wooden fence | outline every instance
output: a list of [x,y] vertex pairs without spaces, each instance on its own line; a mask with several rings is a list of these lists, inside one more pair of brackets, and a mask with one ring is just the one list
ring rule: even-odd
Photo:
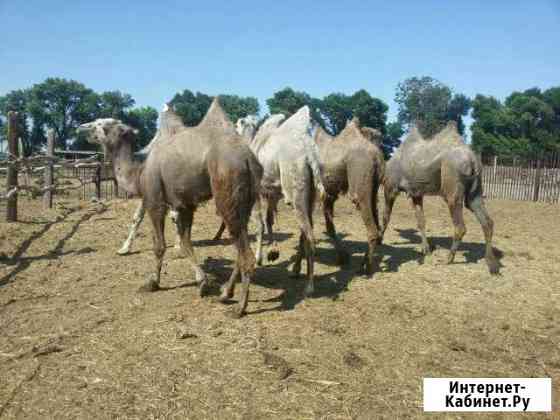
[[482,156],[483,170],[482,177],[485,196],[489,199],[504,199],[547,202],[552,203],[560,203],[560,154],[557,153],[533,158]]
[[23,157],[18,149],[17,123],[16,125],[17,112],[8,112],[8,140],[9,146],[7,158],[0,160],[0,175],[6,174],[6,194],[0,193],[0,199],[6,199],[6,222],[17,222],[18,193],[25,192],[30,192],[33,196],[42,195],[44,208],[51,208],[53,204],[53,195],[73,191],[82,191],[78,198],[87,199],[94,197],[99,200],[110,199],[115,197],[128,198],[127,194],[123,191],[119,192],[118,186],[112,172],[112,167],[109,162],[105,162],[103,155],[95,152],[71,152],[73,159],[68,159],[66,150],[58,153],[64,156],[57,156],[54,148],[55,140],[54,131],[50,130],[47,137],[47,149],[45,154],[28,157]]

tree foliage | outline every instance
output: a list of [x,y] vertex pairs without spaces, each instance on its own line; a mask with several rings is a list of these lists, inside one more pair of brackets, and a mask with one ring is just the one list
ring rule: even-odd
[[91,121],[97,118],[117,118],[132,125],[141,131],[139,145],[145,143],[147,138],[151,138],[155,135],[157,119],[157,112],[151,108],[133,109],[135,102],[131,95],[117,91],[97,93],[77,81],[58,78],[50,78],[25,90],[15,90],[0,98],[0,114],[4,119],[7,115],[8,111],[13,110],[19,112],[18,125],[18,130],[27,154],[39,149],[46,143],[46,130],[50,128],[55,130],[58,148],[92,149],[96,147],[91,145],[81,138],[75,138],[75,130],[79,124]]
[[[214,97],[198,92],[195,94],[186,88],[183,92],[177,94],[172,98],[171,103],[177,113],[181,118],[186,126],[195,126],[200,123],[208,110]],[[243,97],[236,95],[219,95],[221,105],[232,122],[236,122],[240,118],[253,114],[258,114],[259,110],[259,104],[257,99],[253,97]]]
[[328,95],[319,102],[319,109],[327,127],[331,134],[336,135],[342,131],[346,125],[347,121],[355,117],[359,118],[361,125],[373,128],[380,130],[382,134],[385,134],[388,107],[384,102],[377,98],[372,97],[368,92],[362,89],[356,92],[352,95],[347,95],[340,93],[336,93]]
[[443,128],[448,121],[452,120],[457,122],[460,133],[463,134],[465,126],[461,118],[468,114],[471,106],[471,100],[462,94],[454,94],[450,88],[437,80],[430,77],[412,77],[398,84],[394,101],[398,104],[398,119],[404,126],[416,123],[424,136],[429,137],[433,135]]
[[504,103],[490,96],[477,95],[473,102],[473,114],[474,122],[471,128],[472,132],[472,143],[474,148],[485,154],[528,156],[550,152],[560,151],[560,87],[555,87],[542,92],[537,88],[528,89],[523,92],[514,92],[505,99]]

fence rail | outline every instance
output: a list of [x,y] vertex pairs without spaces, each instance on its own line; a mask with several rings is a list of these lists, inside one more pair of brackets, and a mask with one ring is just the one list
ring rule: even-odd
[[[44,208],[51,208],[53,204],[53,195],[67,191],[81,189],[80,198],[85,199],[89,198],[93,195],[98,199],[118,197],[128,198],[126,194],[120,193],[112,171],[112,166],[104,160],[102,155],[94,152],[71,152],[72,159],[67,158],[68,152],[62,151],[63,158],[54,154],[55,135],[53,130],[49,130],[47,137],[47,149],[46,154],[24,157],[18,148],[17,113],[10,110],[8,117],[7,137],[9,146],[7,157],[0,161],[0,174],[6,173],[6,193],[0,193],[0,199],[6,199],[6,222],[17,222],[18,198],[18,192],[30,192],[33,196],[42,195]],[[83,156],[89,156],[85,158],[77,159]]]
[[532,158],[482,156],[483,169],[482,179],[485,196],[489,199],[506,199],[526,201],[534,201],[554,203],[560,203],[560,154],[549,154],[549,155]]

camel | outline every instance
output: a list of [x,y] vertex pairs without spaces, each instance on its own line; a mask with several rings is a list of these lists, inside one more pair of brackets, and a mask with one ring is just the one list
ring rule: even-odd
[[[313,230],[312,214],[317,193],[322,200],[325,194],[325,189],[322,178],[317,148],[311,136],[313,125],[308,106],[304,106],[288,119],[283,114],[276,114],[269,117],[257,131],[257,120],[251,116],[239,120],[236,126],[238,133],[242,134],[263,167],[264,172],[261,187],[261,198],[267,208],[266,219],[267,231],[272,247],[268,254],[270,261],[278,257],[278,248],[274,240],[272,226],[278,203],[283,196],[285,203],[293,206],[299,226],[300,234],[298,249],[293,267],[293,273],[296,277],[300,275],[303,256],[305,252],[307,267],[307,282],[305,288],[305,296],[312,296],[314,292],[314,270],[315,240]],[[220,228],[214,239],[220,238],[224,229]]]
[[[163,110],[160,114],[160,125],[154,137],[147,146],[140,150],[137,154],[142,160],[145,160],[149,152],[159,140],[173,135],[186,128],[178,115],[174,113],[169,104],[165,104]],[[128,255],[133,242],[137,234],[138,229],[144,218],[145,214],[145,210],[142,200],[136,209],[133,217],[133,221],[129,229],[129,233],[125,241],[121,247],[116,253],[120,255]],[[177,213],[171,209],[170,214],[171,219],[176,225]],[[177,235],[175,247],[180,249],[180,236]]]
[[359,120],[355,117],[350,121],[339,135],[332,137],[320,127],[316,131],[314,138],[318,146],[325,187],[327,193],[323,202],[323,210],[328,237],[332,241],[337,253],[337,263],[344,264],[349,260],[349,253],[344,247],[336,232],[334,224],[334,205],[339,196],[346,194],[360,212],[367,233],[368,249],[365,254],[361,268],[365,274],[370,275],[374,273],[374,258],[376,246],[380,242],[381,234],[377,205],[377,194],[383,178],[385,164],[382,152],[379,147],[381,136],[379,131],[366,127],[360,127]]
[[[156,143],[163,138],[173,135],[187,128],[183,123],[181,119],[167,103],[160,115],[160,126],[154,137],[147,146],[137,153],[144,158],[144,159]],[[121,248],[116,252],[120,255],[127,255],[136,236],[138,229],[144,218],[145,214],[145,209],[141,201],[134,213],[132,224],[129,229],[129,233]],[[259,228],[257,234],[257,248],[256,257],[257,265],[262,265],[262,243],[264,226],[264,222],[261,217],[260,206],[260,201],[257,201],[255,205],[254,218]],[[278,250],[272,250],[267,257],[271,260],[278,258]],[[177,214],[173,209],[170,209],[170,216],[172,221],[176,224]],[[218,241],[226,227],[222,221],[219,235],[213,239]],[[251,122],[256,126],[258,120],[256,116],[250,116],[246,119]],[[177,236],[175,248],[180,250],[180,235]]]
[[116,119],[100,119],[80,126],[79,130],[84,132],[91,143],[101,144],[111,160],[117,181],[122,188],[131,193],[142,197],[144,206],[152,222],[155,263],[154,273],[142,287],[142,292],[159,290],[162,262],[166,250],[164,233],[165,217],[169,207],[177,211],[177,224],[181,240],[181,249],[191,266],[200,285],[200,296],[206,296],[209,281],[196,259],[191,241],[191,230],[195,211],[197,206],[213,197],[219,214],[225,222],[237,252],[237,258],[232,274],[222,289],[220,301],[225,302],[234,296],[235,283],[239,277],[242,281],[241,300],[231,315],[239,318],[246,313],[250,282],[255,270],[255,257],[250,247],[247,227],[252,208],[258,196],[263,171],[261,166],[246,144],[239,138],[233,126],[215,98],[202,122],[195,127],[185,129],[172,136],[164,138],[154,144],[143,165],[133,161],[132,145],[135,140],[135,130]]
[[482,167],[480,161],[469,146],[465,144],[459,133],[455,122],[449,122],[445,128],[431,138],[424,138],[417,127],[413,126],[405,140],[387,163],[384,184],[385,206],[382,236],[387,228],[394,203],[400,191],[406,192],[411,199],[416,215],[418,228],[422,239],[422,250],[425,255],[431,251],[425,232],[425,219],[423,209],[423,195],[440,195],[447,203],[455,229],[452,243],[447,262],[452,263],[461,240],[466,232],[463,216],[463,204],[474,213],[483,230],[486,244],[485,259],[491,274],[498,274],[499,266],[492,247],[493,222],[486,209],[483,197],[481,174]]

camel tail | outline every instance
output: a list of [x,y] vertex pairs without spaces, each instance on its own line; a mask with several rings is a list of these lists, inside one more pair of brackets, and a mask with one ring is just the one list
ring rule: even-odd
[[260,194],[260,190],[261,182],[263,174],[263,169],[261,165],[253,154],[247,159],[247,164],[250,175],[250,193],[251,195],[250,200],[253,204],[257,200]]
[[320,167],[319,157],[319,153],[317,145],[313,140],[312,136],[306,136],[304,139],[304,148],[307,162],[310,167],[313,177],[313,181],[316,191],[319,195],[321,203],[326,195],[326,190],[322,179],[322,175]]
[[482,167],[481,163],[477,157],[473,157],[473,164],[472,177],[470,177],[466,184],[465,195],[465,206],[471,211],[471,204],[474,200],[483,196],[482,175]]

